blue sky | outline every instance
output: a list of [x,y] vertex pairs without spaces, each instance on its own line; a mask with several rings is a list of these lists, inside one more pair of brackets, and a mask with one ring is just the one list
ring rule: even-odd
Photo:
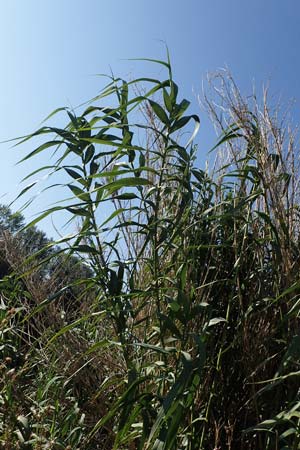
[[[300,0],[251,0],[183,0],[117,0],[113,2],[97,0],[11,0],[1,3],[0,26],[0,46],[2,61],[0,76],[0,141],[29,133],[38,127],[41,121],[55,108],[61,106],[75,106],[97,94],[103,85],[102,79],[94,75],[100,73],[109,73],[111,66],[115,74],[125,77],[130,76],[160,74],[158,69],[141,62],[127,61],[131,57],[165,58],[165,47],[162,40],[168,45],[171,55],[175,79],[180,86],[182,95],[193,101],[191,111],[200,114],[202,125],[198,138],[201,164],[205,159],[205,152],[214,142],[212,130],[204,113],[198,106],[196,96],[201,90],[202,81],[208,71],[213,71],[227,65],[244,94],[251,94],[254,81],[259,92],[263,82],[270,82],[271,92],[275,97],[280,96],[285,100],[295,99],[295,116],[299,120],[300,85],[299,80]],[[18,193],[18,181],[32,168],[29,163],[15,167],[15,162],[32,147],[28,144],[15,150],[3,143],[0,147],[1,168],[0,187],[0,202],[7,203]],[[46,205],[44,201],[38,200],[28,211],[27,218]],[[47,164],[45,160],[39,160],[35,164]],[[43,226],[47,229],[51,226],[49,221]]]

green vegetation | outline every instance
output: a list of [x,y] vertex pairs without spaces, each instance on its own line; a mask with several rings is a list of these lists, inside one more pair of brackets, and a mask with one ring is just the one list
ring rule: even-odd
[[[214,171],[197,167],[195,138],[200,123],[197,115],[187,115],[189,101],[181,99],[168,61],[156,61],[167,73],[166,81],[144,78],[128,82],[114,77],[80,115],[64,107],[54,112],[68,116],[66,128],[44,126],[26,139],[50,137],[23,159],[55,149],[53,156],[38,172],[50,172],[50,182],[57,187],[56,177],[61,171],[69,180],[61,187],[67,198],[43,212],[27,226],[22,226],[22,218],[2,208],[1,256],[4,266],[1,283],[1,348],[0,441],[3,449],[80,449],[135,450],[166,449],[297,450],[300,445],[299,357],[300,353],[299,316],[299,182],[298,159],[293,136],[278,123],[265,102],[260,110],[254,100],[244,101],[232,80],[223,74],[213,81],[218,100],[206,99],[206,105],[222,133],[214,151],[218,156]],[[64,211],[76,224],[77,232],[52,243],[34,227],[43,217]],[[31,182],[20,194],[26,194],[37,183]],[[25,246],[29,232],[35,247]],[[216,102],[222,106],[219,116]]]

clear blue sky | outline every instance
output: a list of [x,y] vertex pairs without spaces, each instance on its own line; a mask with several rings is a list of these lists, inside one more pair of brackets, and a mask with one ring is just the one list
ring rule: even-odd
[[[126,61],[127,58],[141,57],[164,58],[165,48],[161,41],[167,42],[173,62],[174,77],[180,86],[184,96],[193,100],[193,110],[201,116],[203,125],[198,138],[200,150],[204,154],[211,135],[205,118],[196,101],[194,92],[200,92],[202,81],[206,73],[227,65],[244,93],[251,93],[254,80],[258,88],[269,79],[272,93],[287,100],[295,98],[297,110],[300,104],[299,61],[300,27],[300,0],[184,0],[117,0],[113,1],[89,0],[10,0],[1,2],[0,27],[1,69],[0,74],[0,141],[36,130],[44,117],[58,106],[75,106],[99,93],[103,82],[95,74],[109,72],[111,66],[116,74],[121,76],[151,73],[153,69],[143,63]],[[30,146],[14,150],[7,144],[1,144],[0,149],[1,154],[0,202],[8,203],[18,191],[17,183],[30,169],[30,164],[15,167],[15,162]],[[28,216],[40,208],[46,205],[38,201],[34,209],[29,209]]]

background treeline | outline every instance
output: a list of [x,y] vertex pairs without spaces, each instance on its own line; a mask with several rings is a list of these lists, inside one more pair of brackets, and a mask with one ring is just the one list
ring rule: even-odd
[[[68,122],[64,129],[46,125],[25,139],[39,139],[39,144],[25,159],[54,148],[53,158],[32,175],[46,171],[57,189],[56,175],[62,171],[68,179],[61,190],[69,193],[62,203],[54,205],[25,226],[22,217],[3,206],[0,211],[1,293],[1,357],[0,436],[3,449],[169,449],[296,450],[300,447],[299,224],[299,152],[293,131],[286,126],[281,111],[269,109],[266,94],[260,106],[255,97],[243,99],[230,76],[223,72],[211,80],[211,90],[204,102],[221,136],[211,155],[217,156],[211,170],[199,168],[194,140],[200,124],[198,116],[187,114],[189,102],[180,98],[169,61],[156,61],[168,72],[165,81],[144,78],[127,82],[115,77],[81,114],[61,107],[53,114],[66,114]],[[46,215],[63,213],[76,222],[76,232],[57,241],[49,239],[35,227]],[[20,194],[27,193],[37,184],[32,181]]]

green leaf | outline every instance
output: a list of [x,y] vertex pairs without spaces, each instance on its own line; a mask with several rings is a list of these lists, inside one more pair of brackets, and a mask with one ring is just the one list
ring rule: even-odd
[[[81,317],[70,324],[67,325],[63,327],[56,333],[50,338],[47,344],[47,347],[55,340],[59,337],[81,324],[89,320],[91,316],[92,315],[88,314]],[[106,314],[106,311],[102,311],[104,312],[99,313],[103,316]]]
[[151,350],[158,353],[167,354],[165,355],[176,352],[176,348],[174,347],[162,347],[145,343],[134,343],[133,346],[136,346]]
[[136,194],[132,193],[128,193],[130,192],[126,193],[125,193],[114,196],[115,199],[122,200],[131,200],[139,198]]
[[96,432],[110,420],[114,417],[119,410],[126,404],[127,399],[131,397],[132,392],[135,391],[138,386],[148,380],[148,377],[144,376],[145,377],[141,377],[132,383],[124,393],[109,409],[108,413],[98,421],[94,427],[89,435],[90,438],[95,435]]
[[184,99],[183,99],[180,104],[176,105],[175,110],[175,117],[176,119],[180,119],[181,117],[188,108],[190,106],[190,102],[188,100]]
[[66,207],[66,210],[70,212],[71,214],[76,215],[88,217],[89,215],[89,211],[83,208],[77,207]]
[[62,207],[57,206],[59,207],[54,207],[49,209],[45,211],[36,218],[30,222],[23,228],[19,231],[24,231],[29,228],[32,227],[45,218],[54,212],[63,210],[66,208]]
[[18,163],[19,164],[31,158],[41,152],[50,147],[62,145],[60,144],[64,143],[64,141],[54,140],[55,141],[50,141],[45,143],[41,145],[21,159]]
[[190,120],[192,116],[185,116],[177,120],[176,120],[170,129],[170,133],[172,133],[184,127]]
[[82,245],[77,245],[72,247],[72,251],[78,252],[81,253],[85,253],[89,255],[98,255],[99,253],[99,252],[95,247],[91,247],[91,246],[84,244],[80,244]]
[[129,58],[129,61],[146,61],[162,65],[166,67],[170,70],[171,68],[170,64],[162,60],[153,59],[149,58]]
[[66,285],[61,289],[48,297],[44,300],[34,309],[30,313],[28,316],[26,316],[25,320],[28,320],[35,315],[43,310],[43,309],[62,295],[69,290],[72,285]]
[[178,87],[176,83],[172,81],[171,80],[170,87],[170,99],[173,104],[175,104],[177,99],[178,91]]
[[144,152],[141,152],[139,156],[139,165],[141,169],[142,167],[144,171],[144,168],[146,161]]
[[66,107],[60,107],[56,109],[49,114],[42,122],[43,123],[47,122],[48,120],[59,112],[63,111],[67,111],[69,109]]
[[173,335],[180,339],[182,338],[181,334],[175,323],[171,320],[171,318],[163,314],[160,314],[159,318],[160,317],[163,323],[162,327],[169,330]]
[[173,108],[173,105],[170,97],[166,89],[164,87],[163,89],[163,97],[165,106],[169,113],[171,113]]
[[240,137],[244,137],[242,133],[238,133],[238,131],[242,128],[238,125],[234,124],[232,124],[223,132],[223,136],[219,140],[217,143],[209,152],[210,153],[216,149],[218,147],[224,143],[230,140],[232,140]]
[[99,164],[97,163],[93,160],[92,159],[90,166],[90,175],[93,175],[97,173],[99,168]]
[[22,196],[34,186],[36,185],[38,181],[34,181],[36,182],[33,182],[28,185],[24,188],[22,190],[15,199],[14,202],[19,198]]
[[122,188],[130,187],[145,186],[150,185],[151,183],[148,179],[135,177],[130,177],[126,178],[121,178],[104,186],[104,187],[109,194],[111,194],[116,191]]
[[85,152],[84,159],[84,163],[87,164],[91,161],[94,155],[95,151],[95,147],[93,145],[89,145],[86,150]]
[[67,110],[67,113],[69,117],[74,128],[75,129],[79,128],[78,127],[78,122],[79,122],[76,117],[76,116],[71,113],[71,112]]
[[68,174],[69,175],[74,179],[78,181],[82,180],[82,175],[81,175],[77,172],[72,169],[65,167],[65,170]]
[[153,110],[157,116],[164,125],[169,126],[170,121],[164,109],[157,103],[151,100],[149,100],[149,102]]
[[90,198],[89,194],[85,192],[85,191],[81,189],[77,186],[71,184],[67,184],[67,185],[74,195],[82,200],[84,200],[88,202],[90,199]]

